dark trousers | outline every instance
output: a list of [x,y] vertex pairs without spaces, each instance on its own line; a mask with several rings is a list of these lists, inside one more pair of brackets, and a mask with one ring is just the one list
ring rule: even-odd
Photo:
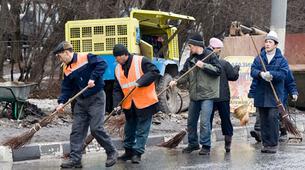
[[[261,131],[260,122],[260,117],[259,113],[256,113],[256,119],[255,123],[254,128],[255,131],[259,132]],[[283,124],[280,118],[280,126],[279,124],[280,128],[279,126],[280,130],[280,135],[287,135],[287,130]]]
[[261,134],[262,142],[263,146],[276,146],[278,145],[279,131],[279,112],[277,108],[272,108],[260,107],[258,108],[260,116]]
[[156,106],[155,104],[146,108],[142,109],[137,109],[134,104],[133,102],[130,110],[124,110],[126,120],[124,132],[125,132],[124,144],[124,148],[127,149],[133,150],[135,153],[140,155],[144,153],[145,149],[145,145],[147,141],[148,136],[152,121],[152,117],[155,112],[156,114]]
[[110,136],[106,132],[103,126],[104,125],[105,103],[106,102],[105,97],[105,91],[101,91],[96,94],[85,98],[78,97],[76,100],[75,106],[73,110],[74,111],[73,118],[72,131],[70,135],[70,146],[71,150],[70,155],[70,159],[75,162],[80,162],[82,157],[82,149],[85,137],[87,136],[88,129],[90,125],[90,131],[93,136],[97,141],[105,150],[107,154],[114,152],[115,148],[112,142]]
[[230,117],[230,102],[228,101],[224,101],[220,102],[214,102],[214,107],[213,112],[211,116],[211,126],[213,121],[214,116],[214,112],[217,110],[218,110],[221,121],[221,124],[222,134],[228,136],[233,136],[233,128]]

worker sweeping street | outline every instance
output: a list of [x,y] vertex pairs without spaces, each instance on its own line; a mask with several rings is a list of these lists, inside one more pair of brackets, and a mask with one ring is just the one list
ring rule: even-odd
[[[199,142],[202,146],[202,147],[199,153],[201,155],[209,155],[211,147],[211,127],[210,120],[213,108],[213,99],[218,98],[219,96],[219,85],[221,70],[221,66],[218,59],[217,55],[214,54],[210,55],[208,54],[213,53],[210,48],[205,48],[204,43],[202,36],[198,32],[190,38],[188,43],[190,50],[191,55],[186,61],[182,70],[180,74],[187,72],[192,66],[196,65],[197,67],[191,72],[189,74],[178,81],[171,81],[169,85],[172,87],[178,84],[189,83],[190,103],[189,108],[187,125],[188,139],[188,146],[183,149],[183,153],[190,153],[193,151],[200,149]],[[198,143],[197,127],[199,116],[200,118],[200,138]],[[200,60],[208,56],[210,57],[203,62]]]
[[53,52],[58,58],[61,61],[65,64],[64,69],[64,77],[61,88],[61,94],[58,100],[59,105],[57,106],[56,111],[63,112],[63,106],[74,93],[79,91],[88,86],[90,87],[83,94],[76,98],[76,102],[73,111],[73,118],[72,131],[70,135],[70,147],[71,151],[69,156],[69,160],[65,161],[61,164],[61,168],[81,168],[82,150],[83,143],[88,131],[89,125],[91,133],[97,141],[105,150],[107,155],[107,159],[105,165],[107,167],[113,166],[116,162],[118,154],[112,142],[110,137],[106,132],[103,125],[105,110],[106,98],[105,93],[103,89],[104,85],[103,75],[107,66],[106,62],[101,58],[95,55],[84,53],[74,53],[72,46],[69,42],[63,41],[55,48]]
[[270,31],[265,38],[265,42],[264,47],[259,55],[255,59],[251,66],[251,76],[257,84],[255,88],[254,97],[254,106],[257,107],[260,117],[260,121],[262,145],[261,153],[275,153],[277,152],[279,133],[279,113],[280,111],[278,107],[283,102],[284,96],[284,82],[288,73],[288,62],[282,54],[280,50],[277,46],[279,42],[276,32]]
[[[227,61],[223,59],[219,59],[219,61],[222,67],[220,78],[220,97],[214,100],[214,107],[213,112],[211,116],[211,126],[212,124],[215,110],[219,110],[218,111],[221,121],[221,125],[222,133],[224,136],[225,144],[225,148],[226,152],[230,152],[233,133],[233,127],[231,122],[230,113],[230,93],[229,82],[227,81],[235,81],[238,79],[239,75],[239,65],[234,66],[234,67]],[[223,48],[223,44],[221,40],[214,37],[210,39],[208,48],[210,48],[215,51],[218,57],[221,51],[221,48]]]
[[121,44],[116,44],[113,49],[113,54],[118,63],[115,69],[115,78],[113,95],[114,99],[113,103],[116,107],[123,97],[129,95],[123,102],[122,105],[115,108],[118,111],[122,109],[125,115],[126,120],[124,134],[125,135],[123,145],[126,152],[117,159],[124,161],[131,160],[131,162],[137,164],[141,162],[141,157],[144,152],[152,121],[153,114],[157,112],[157,106],[158,100],[154,81],[160,76],[159,71],[155,65],[147,58],[143,56],[133,55],[130,54],[125,46]]
[[[290,69],[289,68],[287,76],[285,80],[284,93],[284,98],[283,103],[286,109],[288,109],[288,100],[289,94],[291,97],[293,102],[296,102],[298,98],[298,92],[295,80],[293,75]],[[261,142],[260,121],[260,117],[258,113],[256,116],[255,126],[254,124],[254,130],[251,130],[250,133],[251,136],[254,137],[257,142]],[[287,129],[284,127],[282,121],[280,124],[280,131],[279,142],[286,142],[288,139],[287,133]],[[255,90],[256,85],[257,85],[256,81],[253,81],[250,87],[249,93],[248,96],[249,98],[253,98]]]

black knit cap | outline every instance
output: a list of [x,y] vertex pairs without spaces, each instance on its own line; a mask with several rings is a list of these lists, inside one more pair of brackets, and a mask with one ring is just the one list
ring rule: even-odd
[[189,40],[188,43],[192,45],[197,46],[204,47],[204,43],[203,38],[199,33],[195,33]]
[[113,54],[115,57],[123,55],[128,55],[129,53],[127,49],[124,45],[120,44],[116,44],[113,49]]

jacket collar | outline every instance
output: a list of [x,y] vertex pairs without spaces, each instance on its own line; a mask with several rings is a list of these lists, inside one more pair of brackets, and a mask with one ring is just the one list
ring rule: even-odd
[[[275,59],[283,57],[283,56],[280,49],[278,48],[276,48],[276,50],[275,54],[273,58],[270,62],[270,63]],[[265,63],[269,63],[267,61],[267,55],[265,49],[265,48],[264,46],[261,50],[261,56]]]
[[71,64],[77,62],[77,53],[73,53],[73,56],[71,61],[69,61],[71,62],[67,64],[67,68],[69,66],[71,69]]

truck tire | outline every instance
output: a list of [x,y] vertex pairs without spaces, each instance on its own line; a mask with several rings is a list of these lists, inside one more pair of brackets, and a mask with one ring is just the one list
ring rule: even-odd
[[[159,110],[165,113],[176,113],[178,110],[181,104],[178,94],[178,92],[177,88],[171,88],[173,89],[169,89],[165,92],[159,96]],[[163,77],[161,77],[157,85],[157,91],[159,92],[167,87],[170,81],[174,80],[173,79],[171,75],[167,73],[165,73]]]

